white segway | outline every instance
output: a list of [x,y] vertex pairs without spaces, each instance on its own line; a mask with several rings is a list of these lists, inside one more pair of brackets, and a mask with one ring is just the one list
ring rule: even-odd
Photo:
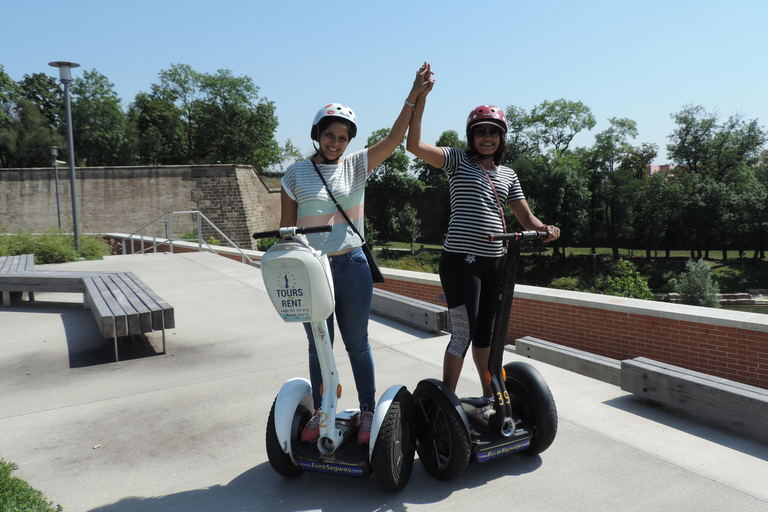
[[304,378],[293,378],[284,383],[273,403],[266,431],[266,447],[269,461],[275,471],[286,477],[299,476],[304,470],[352,476],[367,477],[373,472],[381,486],[390,491],[397,491],[405,487],[411,475],[415,450],[415,437],[412,431],[413,404],[411,395],[405,386],[394,385],[383,393],[375,409],[369,445],[358,445],[357,441],[360,419],[360,409],[347,409],[337,412],[341,389],[326,320],[334,312],[334,289],[328,258],[308,245],[304,234],[331,231],[331,226],[305,228],[293,227],[253,234],[254,238],[281,238],[265,254],[261,261],[262,277],[275,309],[286,322],[310,323],[314,337],[322,373],[322,417],[319,426],[320,436],[316,443],[301,442],[301,432],[314,413],[311,382]]

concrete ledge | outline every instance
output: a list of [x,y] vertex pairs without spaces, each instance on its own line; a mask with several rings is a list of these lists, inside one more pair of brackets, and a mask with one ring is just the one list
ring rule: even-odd
[[768,442],[768,390],[731,381],[644,358],[621,361],[621,389],[645,398],[649,401],[667,406],[703,420],[745,435]]
[[412,326],[430,332],[441,332],[450,330],[450,326],[447,308],[430,303],[391,292],[374,288],[372,301],[371,312]]
[[529,335],[515,340],[515,350],[518,355],[529,358],[549,364],[617,386],[621,384],[621,366],[620,361],[538,339]]

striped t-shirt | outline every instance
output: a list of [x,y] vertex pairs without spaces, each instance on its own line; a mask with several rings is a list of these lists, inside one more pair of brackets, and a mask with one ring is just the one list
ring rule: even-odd
[[[444,170],[448,173],[451,211],[448,233],[443,249],[447,251],[493,257],[504,255],[501,241],[488,241],[488,234],[503,232],[503,226],[495,195],[480,165],[463,150],[455,148],[442,148],[445,156]],[[512,201],[525,199],[516,174],[512,169],[499,165],[495,171],[487,171],[493,183],[502,205]]]
[[[323,183],[317,174],[310,160],[303,160],[288,167],[282,180],[282,186],[289,197],[298,203],[297,227],[307,227],[333,224],[333,231],[306,235],[309,243],[314,248],[326,254],[361,246],[363,242],[353,231],[331,200]],[[367,169],[367,148],[341,159],[338,164],[317,164],[333,195],[362,236],[364,236],[364,207],[365,185],[368,176]]]

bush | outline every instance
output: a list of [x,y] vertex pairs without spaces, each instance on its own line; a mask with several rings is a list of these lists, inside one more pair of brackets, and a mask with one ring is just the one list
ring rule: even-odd
[[74,235],[59,233],[57,229],[51,229],[38,236],[25,232],[21,232],[16,235],[8,235],[0,236],[0,255],[11,255],[34,254],[36,263],[40,264],[59,263],[77,261],[79,257],[90,260],[101,259],[112,252],[109,245],[100,237],[86,236],[80,238],[81,245],[80,254],[76,252]]
[[719,290],[719,286],[713,278],[711,269],[707,263],[703,260],[695,260],[689,259],[686,263],[685,269],[675,281],[675,291],[680,295],[680,301],[684,304],[695,305],[709,307],[720,307],[720,302],[718,296]]
[[278,240],[278,238],[261,238],[257,240],[257,249],[260,251],[266,251],[274,245]]
[[579,290],[580,286],[580,281],[578,277],[563,277],[555,279],[551,282],[551,287],[557,289],[561,289],[573,291]]
[[598,278],[595,287],[597,292],[609,295],[649,300],[653,300],[654,296],[646,280],[634,267],[631,263],[625,260],[618,260],[610,275],[606,276],[602,276]]

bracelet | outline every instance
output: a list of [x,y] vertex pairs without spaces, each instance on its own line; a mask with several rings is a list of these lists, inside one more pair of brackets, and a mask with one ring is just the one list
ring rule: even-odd
[[415,103],[411,102],[406,98],[404,102],[405,105],[412,108],[415,108]]

